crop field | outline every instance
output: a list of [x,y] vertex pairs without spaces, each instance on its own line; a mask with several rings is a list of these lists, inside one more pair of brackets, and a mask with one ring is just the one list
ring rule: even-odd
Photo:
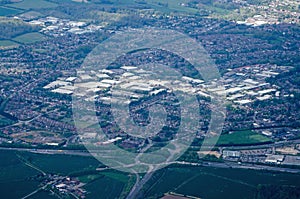
[[16,181],[11,180],[11,181],[0,182],[1,192],[1,198],[14,199],[21,198],[30,193],[38,188],[38,182],[25,180],[14,180]]
[[125,184],[122,182],[105,176],[105,177],[99,179],[87,184],[83,187],[90,193],[87,195],[87,199],[91,199],[95,198],[99,199],[112,198],[118,198],[123,189],[123,188]]
[[12,48],[18,46],[18,44],[12,41],[8,40],[0,40],[0,48],[4,48],[2,49],[8,48]]
[[[111,4],[112,4],[117,7],[124,7],[141,5],[145,5],[149,6],[154,9],[164,12],[168,13],[173,12],[181,12],[194,14],[198,12],[198,10],[193,8],[182,5],[180,5],[189,2],[188,0],[141,0],[143,1],[135,0],[110,0]],[[93,0],[93,2],[103,2],[100,0]]]
[[8,16],[17,14],[21,12],[21,11],[17,9],[9,8],[1,6],[0,7],[0,16]]
[[97,160],[91,157],[84,157],[68,155],[59,155],[39,154],[27,153],[22,156],[31,161],[31,163],[47,173],[55,173],[63,175],[68,175],[75,172],[79,171],[92,169],[96,169],[100,164]]
[[299,174],[276,173],[263,171],[246,170],[238,169],[231,169],[209,168],[210,167],[202,168],[191,167],[189,168],[168,168],[157,172],[151,180],[149,186],[151,187],[146,191],[147,197],[152,197],[157,198],[168,192],[173,192],[208,199],[222,198],[239,199],[254,199],[257,192],[257,189],[260,184],[267,185],[289,186],[294,187],[300,187]]
[[11,4],[8,5],[11,7],[21,9],[27,10],[32,9],[37,9],[48,8],[52,8],[57,6],[57,4],[49,2],[45,0],[24,0],[22,1],[17,3]]
[[39,192],[31,196],[30,199],[57,199],[57,197],[56,197],[50,194],[52,193],[44,191],[39,191]]
[[128,182],[128,176],[124,174],[119,172],[114,172],[110,171],[108,172],[101,172],[101,174],[105,176],[119,181],[124,183]]
[[38,172],[27,166],[21,161],[19,159],[15,153],[11,151],[0,151],[0,182],[1,198],[20,198],[31,192],[36,189],[39,183],[37,182],[32,181],[28,180],[28,177],[38,174]]
[[149,5],[162,6],[160,7],[165,7],[165,11],[169,10],[172,11],[183,12],[195,14],[198,10],[193,8],[187,7],[182,5],[180,5],[189,2],[186,0],[152,0],[148,0],[146,1]]
[[43,15],[42,13],[34,11],[30,11],[23,13],[19,15],[21,17],[27,20],[30,20],[35,19],[39,17],[42,17]]
[[[30,177],[36,176],[39,172],[26,165],[21,159],[26,160],[36,167],[47,173],[51,173],[60,174],[64,176],[74,173],[83,173],[86,171],[94,171],[98,166],[102,166],[98,161],[91,157],[86,157],[67,155],[60,155],[38,154],[26,152],[17,152],[2,150],[0,152],[0,185],[1,197],[14,199],[15,198],[21,198],[30,193],[38,188],[39,182],[30,179]],[[86,183],[85,187],[89,193],[87,198],[103,198],[118,197],[121,193],[127,182],[128,176],[117,171],[103,171],[103,175],[100,171],[98,173],[91,175],[84,175],[77,177],[81,180]],[[44,198],[48,199],[56,198],[44,191],[40,191],[30,198]]]
[[[118,198],[124,191],[128,191],[128,184],[132,185],[134,179],[125,173],[111,170],[105,170],[96,172],[95,168],[102,165],[98,161],[91,157],[85,157],[66,155],[37,154],[17,151],[19,152],[0,150],[0,185],[1,197],[6,198],[20,198],[30,193],[38,188],[39,183],[30,177],[36,176],[39,172],[26,165],[23,160],[30,162],[31,164],[47,173],[52,173],[66,175],[77,173],[80,180],[87,184],[83,187],[88,191],[87,198]],[[277,186],[300,187],[300,174],[294,174],[252,170],[215,168],[205,167],[179,167],[173,166],[156,172],[146,185],[144,189],[145,197],[149,197],[158,198],[168,192],[174,192],[209,199],[219,198],[244,199],[253,199],[258,190],[259,185]],[[40,191],[30,198],[41,198],[51,199],[55,198],[45,191]],[[91,173],[85,171],[94,171]]]
[[42,34],[37,32],[32,32],[34,33],[27,33],[20,36],[14,38],[13,40],[20,43],[27,44],[43,41],[47,39],[47,37],[43,35]]

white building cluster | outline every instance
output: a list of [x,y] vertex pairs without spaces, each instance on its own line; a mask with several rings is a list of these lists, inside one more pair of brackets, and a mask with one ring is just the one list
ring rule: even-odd
[[274,77],[278,75],[283,72],[288,71],[291,67],[272,65],[256,65],[252,66],[241,67],[234,69],[228,69],[228,71],[223,77],[222,82],[226,89],[222,91],[213,91],[220,94],[226,94],[227,100],[232,102],[238,105],[244,105],[258,100],[263,101],[271,99],[280,96],[280,88],[277,86],[266,82],[266,78]]
[[64,36],[66,33],[81,34],[87,33],[94,32],[103,28],[102,26],[98,26],[84,22],[78,21],[72,21],[68,19],[62,19],[54,17],[48,16],[50,17],[36,19],[36,20],[29,21],[28,23],[32,25],[37,25],[42,27],[43,28],[39,31],[41,32],[48,35],[55,36]]
[[[281,73],[290,69],[289,67],[272,65],[254,65],[233,69],[229,69],[220,82],[205,82],[202,80],[184,76],[170,81],[166,77],[161,78],[155,75],[152,71],[148,71],[134,66],[123,66],[119,69],[108,70],[108,69],[93,71],[77,71],[77,77],[73,77],[61,78],[52,82],[44,87],[46,89],[51,89],[52,92],[72,95],[74,90],[79,88],[80,92],[75,95],[88,96],[87,101],[93,101],[98,98],[105,103],[118,102],[118,99],[122,99],[126,98],[125,103],[147,96],[156,95],[162,92],[168,92],[169,90],[191,94],[199,95],[203,97],[209,98],[216,94],[220,96],[226,96],[226,99],[237,105],[245,105],[258,100],[263,101],[282,96],[279,87],[266,82],[266,78],[273,77]],[[108,92],[112,96],[103,95],[99,95],[103,91]]]

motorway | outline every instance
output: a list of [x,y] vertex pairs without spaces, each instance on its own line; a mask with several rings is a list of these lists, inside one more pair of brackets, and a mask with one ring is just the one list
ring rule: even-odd
[[[222,168],[230,168],[245,169],[264,170],[282,172],[296,173],[300,173],[300,169],[295,169],[278,167],[266,165],[260,165],[248,163],[228,162],[228,161],[220,163],[221,162],[207,162],[199,163],[183,162],[176,161],[171,163],[177,164],[195,166],[213,167]],[[4,147],[0,147],[0,150],[22,151],[41,154],[48,154],[71,155],[87,157],[93,156],[87,151],[71,150],[46,149],[38,149],[20,148]],[[300,143],[300,140],[296,140],[292,141],[270,144],[267,146],[269,147],[290,143],[288,144],[295,143]],[[241,147],[234,147],[234,149],[249,149],[258,148],[258,146],[248,146],[247,148]],[[259,145],[259,148],[267,147],[263,145]]]
[[71,150],[51,149],[40,149],[24,148],[6,147],[0,147],[0,150],[20,151],[30,152],[33,153],[44,154],[48,154],[55,155],[53,154],[68,155],[87,156],[91,156],[91,154],[87,151]]
[[209,167],[224,168],[244,169],[262,170],[267,171],[285,172],[292,173],[300,173],[300,169],[283,168],[265,165],[261,165],[245,163],[232,162],[228,162],[228,161],[223,163],[217,162],[209,162],[199,163],[181,162],[178,161],[174,162],[174,163],[182,165],[199,166]]
[[[229,146],[219,147],[224,149],[239,150],[244,150],[257,149],[268,148],[277,147],[281,147],[287,145],[296,144],[300,144],[300,139],[294,139],[296,140],[291,140],[281,141],[273,143],[263,144],[256,145],[244,146]],[[211,149],[211,146],[202,146],[201,150],[210,149]],[[200,148],[198,147],[192,146],[192,148]]]
[[264,148],[277,147],[281,147],[287,145],[296,144],[300,144],[300,139],[294,139],[296,140],[291,140],[281,141],[269,144],[256,145],[250,146],[240,146],[226,147],[228,148],[237,150],[250,149],[259,149]]

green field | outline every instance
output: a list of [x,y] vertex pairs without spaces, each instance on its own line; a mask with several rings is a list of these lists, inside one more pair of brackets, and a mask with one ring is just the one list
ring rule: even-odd
[[19,15],[21,17],[27,20],[30,20],[35,19],[39,17],[43,16],[43,14],[39,12],[33,11],[30,11],[23,13]]
[[20,43],[27,44],[43,41],[47,39],[47,37],[43,35],[42,34],[37,32],[32,32],[34,33],[27,33],[20,36],[14,38],[13,40]]
[[0,40],[0,45],[2,48],[2,46],[4,47],[16,45],[18,44],[14,42],[9,40]]
[[151,5],[159,6],[164,7],[165,7],[166,11],[168,10],[171,11],[184,12],[193,14],[197,13],[198,10],[196,9],[179,5],[182,3],[186,3],[189,1],[187,0],[147,0],[146,2]]
[[15,154],[14,152],[10,151],[1,151],[0,154],[0,182],[1,198],[20,198],[26,195],[36,189],[37,189],[39,183],[34,181],[28,180],[28,177],[39,174],[38,173],[38,172],[27,166],[21,161],[19,159]]
[[0,7],[0,16],[8,16],[17,14],[21,12],[21,11],[17,9],[9,8],[1,6]]
[[8,40],[0,40],[0,48],[12,48],[18,46],[18,44],[12,41]]
[[[180,12],[194,14],[198,12],[198,10],[190,7],[180,5],[182,4],[180,3],[186,3],[190,1],[188,0],[109,0],[108,2],[112,3],[115,7],[120,7],[124,8],[133,6],[142,5],[146,5],[151,8],[156,10],[168,13],[173,12]],[[99,3],[99,4],[104,1],[101,0],[90,0],[95,3]]]
[[91,175],[87,175],[79,176],[78,178],[81,182],[85,183],[89,183],[94,181],[105,176],[101,175],[102,174],[89,174]]
[[37,193],[30,197],[30,199],[56,199],[58,198],[49,192],[43,191],[41,191]]
[[128,176],[122,173],[118,172],[107,171],[105,172],[101,172],[101,174],[105,176],[119,181],[124,183],[128,182],[129,178],[128,180]]
[[89,193],[87,198],[116,198],[120,197],[121,194],[125,194],[129,192],[131,187],[133,186],[133,182],[127,174],[112,170],[107,170],[109,171],[103,171],[97,174],[93,174],[80,176],[78,177],[81,182],[86,183],[85,187],[86,189]]
[[[39,172],[24,164],[24,161],[29,162],[31,164],[47,173],[51,173],[60,174],[64,176],[74,173],[83,173],[86,171],[95,171],[95,168],[102,165],[98,161],[91,157],[86,157],[66,155],[59,155],[39,154],[24,152],[17,152],[1,150],[0,153],[0,184],[1,198],[8,198],[12,199],[17,198],[21,198],[30,193],[38,188],[39,183],[29,178],[37,175]],[[86,183],[85,187],[89,194],[87,198],[105,198],[115,198],[120,195],[127,182],[127,174],[124,174],[117,171],[107,171],[103,172],[99,171],[98,174],[90,175],[84,175],[77,177],[81,180]],[[57,198],[47,192],[41,191],[29,198]]]
[[289,186],[299,189],[300,185],[300,174],[277,173],[262,171],[236,169],[204,168],[189,168],[185,167],[183,168],[170,168],[162,170],[156,173],[149,182],[145,192],[145,198],[149,197],[158,198],[167,192],[174,192],[182,194],[194,196],[207,199],[214,199],[221,198],[228,199],[226,198],[235,199],[254,199],[260,184],[266,185]]
[[[261,134],[251,131],[237,131],[227,134],[222,134],[219,138],[218,142],[217,143],[218,146],[226,146],[231,145],[229,146],[240,145],[247,145],[260,144],[270,142],[273,140]],[[207,141],[208,143],[212,142],[212,139],[208,139]]]
[[15,8],[27,10],[32,9],[36,9],[49,8],[53,8],[57,6],[58,5],[44,0],[24,0],[21,2],[16,3],[12,4],[9,4],[10,7],[14,7]]
[[[83,187],[88,191],[87,198],[118,198],[126,189],[128,192],[128,184],[132,185],[134,178],[128,176],[127,174],[112,170],[98,171],[94,170],[100,165],[98,161],[91,157],[85,157],[66,155],[32,154],[34,153],[9,151],[2,150],[0,153],[0,184],[1,198],[20,198],[30,193],[34,190],[38,188],[39,182],[34,181],[31,177],[36,176],[39,172],[24,164],[24,161],[29,162],[45,172],[66,175],[73,173],[82,174],[77,177],[83,182],[88,183]],[[195,196],[208,199],[222,198],[239,199],[254,199],[256,194],[261,186],[259,185],[276,186],[285,186],[292,190],[300,188],[300,174],[278,173],[274,172],[239,169],[231,169],[204,167],[199,167],[173,166],[156,172],[143,188],[144,198],[158,198],[167,192],[173,192]],[[56,198],[48,192],[40,191],[30,198],[38,198],[52,199]],[[85,171],[94,171],[94,173],[84,175]]]
[[100,199],[118,198],[124,186],[124,183],[121,182],[108,177],[103,177],[84,186],[84,188],[90,193],[87,195],[87,199],[96,199],[94,198]]
[[31,163],[47,173],[55,173],[63,175],[68,175],[75,172],[93,169],[94,170],[101,164],[95,159],[91,157],[85,157],[66,155],[54,155],[40,154],[26,153],[22,156],[24,157],[29,160],[30,160]]
[[[192,1],[188,0],[149,0],[141,1],[123,0],[125,1],[121,1],[122,4],[126,4],[129,5],[134,4],[138,4],[138,2],[142,2],[146,4],[156,10],[169,13],[170,12],[178,12],[190,14],[200,14],[201,10],[191,7],[188,6],[188,3]],[[202,9],[209,10],[207,11],[211,11],[214,13],[227,14],[228,12],[227,10],[215,7],[216,6],[211,5],[210,6],[208,2],[202,4]],[[116,5],[120,5],[120,4],[120,1],[116,0],[110,0]]]

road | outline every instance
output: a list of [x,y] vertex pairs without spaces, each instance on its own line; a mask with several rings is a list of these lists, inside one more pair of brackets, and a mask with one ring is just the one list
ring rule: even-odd
[[132,188],[130,192],[126,198],[127,199],[132,199],[143,198],[138,194],[141,194],[141,192],[140,192],[143,187],[148,181],[152,176],[154,172],[150,172],[146,173],[142,179],[141,181],[140,178],[139,174],[136,174],[136,177],[137,179],[135,184]]
[[45,189],[46,188],[48,184],[44,185],[44,186],[39,188],[27,195],[21,198],[24,199],[28,198],[35,194],[41,190]]
[[23,148],[5,147],[0,147],[0,150],[4,150],[19,151],[24,151],[33,153],[44,154],[53,154],[70,155],[87,156],[91,156],[91,155],[88,151],[70,150],[51,149],[37,149]]
[[[242,146],[226,146],[222,147],[223,149],[240,150],[260,149],[264,148],[281,147],[285,145],[298,144],[300,144],[300,139],[294,139],[296,140],[291,140],[281,141],[273,143],[265,144],[254,145]],[[202,146],[201,150],[211,149],[211,146]],[[200,148],[195,146],[191,148]]]
[[276,142],[272,144],[265,144],[249,146],[237,146],[229,147],[225,147],[223,148],[228,148],[236,150],[251,149],[259,149],[263,148],[280,147],[285,145],[296,144],[300,144],[300,139],[295,139],[297,140],[289,140]]
[[[240,164],[236,162],[223,162],[225,163],[213,162],[196,163],[184,162],[180,162],[176,161],[172,163],[181,164],[183,164],[197,166],[205,166],[223,168],[237,168],[246,169],[265,170],[283,172],[296,173],[300,173],[300,169],[296,169],[284,168],[277,167],[265,165],[259,165],[247,163],[244,163]],[[35,153],[44,154],[52,154],[71,155],[82,156],[86,157],[93,156],[87,151],[69,150],[47,149],[36,149],[22,148],[18,148],[0,147],[0,150],[24,151]],[[276,146],[286,144],[293,144],[300,143],[300,139],[297,140],[287,141],[275,143],[274,144],[262,145],[255,146],[239,147],[229,147],[232,149],[254,149],[259,148]],[[135,183],[139,185],[139,182]]]
[[226,162],[222,163],[216,162],[210,162],[198,163],[182,162],[177,161],[173,163],[184,165],[199,166],[209,167],[224,168],[249,169],[258,170],[274,171],[279,172],[296,173],[300,173],[300,169],[283,168],[270,166],[266,165],[259,165],[247,163],[242,163],[240,164],[236,162]]

